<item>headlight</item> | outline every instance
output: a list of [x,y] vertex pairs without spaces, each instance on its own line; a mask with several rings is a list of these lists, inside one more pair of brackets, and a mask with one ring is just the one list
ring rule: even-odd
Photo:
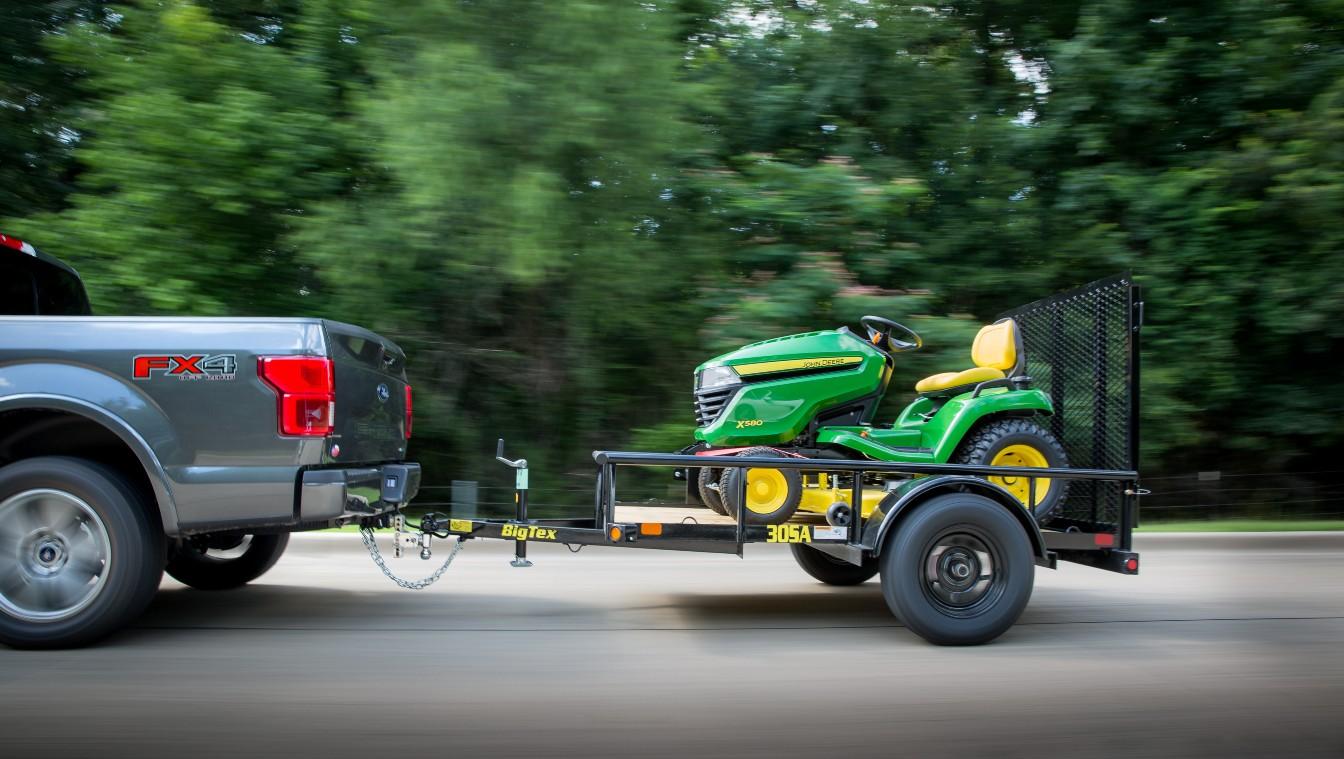
[[697,378],[696,389],[709,389],[736,384],[740,381],[738,374],[730,367],[724,366],[708,367],[701,372]]

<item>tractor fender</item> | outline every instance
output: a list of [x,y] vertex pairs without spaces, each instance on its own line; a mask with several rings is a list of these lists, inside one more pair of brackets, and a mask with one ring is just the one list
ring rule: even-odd
[[970,492],[987,497],[1003,506],[1016,518],[1028,535],[1038,564],[1054,568],[1054,557],[1046,548],[1044,539],[1037,524],[1016,498],[999,486],[980,478],[963,475],[941,475],[911,480],[889,494],[865,522],[863,542],[875,556],[879,555],[889,534],[911,513],[923,503],[939,495],[956,492]]

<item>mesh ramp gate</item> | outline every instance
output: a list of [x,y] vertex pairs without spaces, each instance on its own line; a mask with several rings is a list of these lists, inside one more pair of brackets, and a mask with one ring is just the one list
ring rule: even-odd
[[[1138,340],[1142,317],[1140,292],[1128,273],[1094,282],[1005,312],[999,318],[1013,317],[1020,329],[1026,361],[1025,372],[1051,399],[1055,412],[1048,420],[1048,426],[1064,447],[1071,467],[1120,470],[1137,470],[1139,357]],[[1131,500],[1123,483],[1100,481],[1071,481],[1066,498],[1048,524],[1054,529],[1078,528],[1085,532],[1117,532]]]

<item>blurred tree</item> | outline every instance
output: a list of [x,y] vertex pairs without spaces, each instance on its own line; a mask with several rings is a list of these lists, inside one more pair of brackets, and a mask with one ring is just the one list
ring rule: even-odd
[[53,35],[76,19],[89,24],[108,24],[106,3],[99,0],[59,0],[51,2],[16,2],[0,4],[0,64],[0,219],[24,216],[59,209],[71,186],[76,167],[71,154],[81,135],[71,125],[71,110],[78,107],[79,98],[74,86],[80,72],[55,60],[46,44]]
[[673,403],[689,419],[687,352],[703,314],[693,300],[696,270],[711,259],[670,222],[678,207],[668,200],[680,153],[694,135],[682,121],[691,88],[680,81],[673,13],[642,3],[555,3],[521,0],[480,5],[439,0],[408,3],[369,52],[376,86],[360,103],[359,125],[379,176],[347,200],[324,205],[291,238],[322,276],[319,295],[334,315],[361,314],[361,320],[399,336],[412,351],[421,429],[437,443],[432,453],[458,470],[488,463],[495,436],[526,435],[528,459],[543,467],[583,463],[588,449],[612,444],[614,431],[666,419]]
[[347,183],[348,147],[353,135],[330,117],[339,111],[338,90],[327,82],[323,38],[339,34],[331,12],[320,2],[308,3],[308,19],[321,18],[325,25],[306,25],[297,17],[275,22],[265,34],[225,27],[203,5],[178,0],[116,9],[110,25],[77,17],[51,44],[61,62],[86,73],[82,84],[97,96],[83,102],[78,127],[83,136],[77,154],[82,170],[66,211],[21,222],[17,229],[83,269],[97,302],[106,309],[155,313],[256,314],[302,311],[302,272],[281,237],[306,204],[341,192]]

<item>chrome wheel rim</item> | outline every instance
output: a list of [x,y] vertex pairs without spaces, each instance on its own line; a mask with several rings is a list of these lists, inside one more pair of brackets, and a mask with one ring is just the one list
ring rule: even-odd
[[84,501],[70,493],[53,489],[31,489],[11,496],[0,503],[0,609],[9,615],[26,621],[49,622],[65,619],[78,613],[95,600],[105,583],[112,562],[111,543],[107,528],[95,510]]

